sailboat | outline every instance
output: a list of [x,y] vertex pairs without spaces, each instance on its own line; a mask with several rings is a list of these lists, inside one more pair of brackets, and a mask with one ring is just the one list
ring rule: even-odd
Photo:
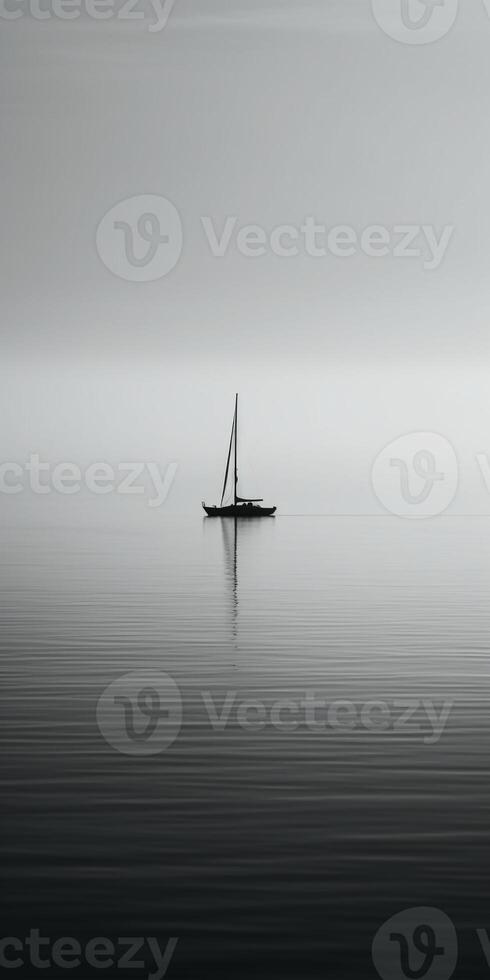
[[[263,502],[262,498],[246,498],[237,496],[238,478],[238,394],[236,394],[233,420],[224,480],[220,506],[207,506],[203,500],[202,505],[208,517],[232,517],[236,518],[265,517],[273,516],[277,507],[266,507],[260,506]],[[233,504],[223,506],[228,480],[232,450],[234,450],[234,489]]]

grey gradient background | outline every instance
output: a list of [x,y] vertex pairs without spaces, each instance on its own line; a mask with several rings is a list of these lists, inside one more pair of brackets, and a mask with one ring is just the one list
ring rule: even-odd
[[[181,467],[169,510],[192,510],[202,497],[217,497],[235,389],[242,394],[243,465],[257,491],[292,512],[378,512],[369,484],[369,466],[377,451],[403,432],[421,429],[441,432],[453,442],[466,475],[453,508],[460,513],[490,511],[490,499],[474,464],[474,453],[487,451],[486,431],[490,404],[486,366],[490,342],[489,156],[490,20],[481,0],[461,2],[456,24],[443,40],[420,48],[396,43],[379,30],[367,0],[257,2],[177,0],[165,31],[151,34],[146,21],[0,20],[2,149],[2,362],[0,373],[4,458],[22,460],[30,450],[55,460],[178,459]],[[243,224],[300,224],[309,213],[326,225],[415,224],[454,225],[454,235],[440,269],[430,272],[418,260],[312,257],[246,259],[232,248],[224,260],[211,257],[199,220],[209,214],[219,227],[231,213]],[[120,199],[147,193],[164,195],[178,207],[184,227],[184,250],[178,266],[165,278],[143,285],[118,279],[103,266],[95,247],[96,228],[104,213]],[[5,501],[12,516],[25,501]]]

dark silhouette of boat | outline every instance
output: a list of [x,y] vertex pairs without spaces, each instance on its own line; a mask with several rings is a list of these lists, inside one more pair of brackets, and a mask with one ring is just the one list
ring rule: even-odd
[[[208,506],[203,500],[202,505],[208,517],[216,517],[251,518],[272,516],[276,512],[276,507],[262,507],[263,498],[245,498],[237,495],[238,475],[238,442],[237,438],[238,426],[238,393],[235,400],[235,407],[223,487],[220,506]],[[223,506],[228,480],[232,450],[234,448],[234,485],[233,504]]]

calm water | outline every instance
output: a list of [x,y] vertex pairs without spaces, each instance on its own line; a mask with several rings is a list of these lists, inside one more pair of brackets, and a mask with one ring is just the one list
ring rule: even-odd
[[[2,530],[1,724],[5,751],[2,767],[2,858],[7,899],[1,934],[24,937],[35,926],[51,937],[141,936],[180,937],[167,977],[375,978],[370,949],[377,928],[394,913],[412,906],[437,906],[452,917],[459,934],[461,977],[487,969],[474,930],[490,925],[487,884],[490,850],[490,597],[490,523],[450,518],[416,524],[392,519],[279,518],[238,524],[194,518],[151,517],[140,524],[100,531],[100,527]],[[109,682],[142,667],[171,675],[181,691],[184,718],[179,736],[164,752],[129,757],[104,740],[96,720],[96,703]],[[210,696],[219,715],[228,692],[236,692],[225,727],[214,728],[208,714]],[[307,691],[327,704],[316,711],[316,729],[301,706]],[[133,976],[132,971],[73,969],[68,976]],[[259,725],[247,725],[240,703],[253,700]],[[443,731],[434,733],[430,710],[440,717],[445,703],[449,712]],[[409,701],[416,706],[407,730],[401,719]],[[384,702],[369,714],[368,701]]]

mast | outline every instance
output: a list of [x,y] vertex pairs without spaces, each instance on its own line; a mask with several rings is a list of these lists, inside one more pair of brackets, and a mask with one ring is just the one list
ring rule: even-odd
[[237,462],[237,425],[238,403],[238,392],[236,395],[235,407],[234,426],[235,435],[234,444],[234,505],[236,508],[237,502],[237,485],[238,481]]

